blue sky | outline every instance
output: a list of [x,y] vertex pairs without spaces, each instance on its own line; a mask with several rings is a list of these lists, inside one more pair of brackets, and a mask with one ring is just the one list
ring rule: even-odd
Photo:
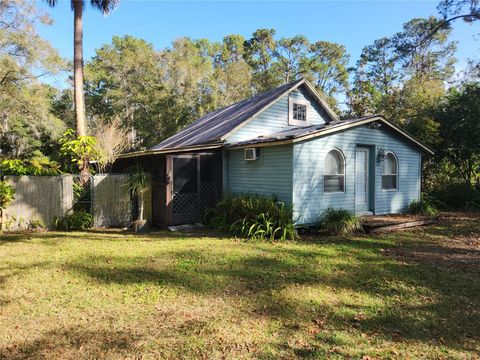
[[[186,36],[220,41],[225,35],[238,33],[247,38],[258,28],[275,28],[279,37],[303,34],[311,41],[326,40],[344,44],[351,55],[351,64],[355,63],[363,47],[370,44],[376,39],[400,31],[403,23],[414,17],[424,17],[437,14],[436,7],[438,1],[294,1],[248,1],[238,2],[228,1],[194,2],[180,1],[172,2],[156,0],[120,0],[119,7],[106,17],[90,6],[86,7],[84,18],[84,54],[86,60],[94,55],[95,49],[111,40],[112,36],[129,34],[150,41],[158,50],[168,46],[175,38]],[[70,9],[70,1],[63,0],[53,9],[48,7],[42,0],[37,4],[46,10],[54,20],[54,25],[40,28],[40,33],[46,38],[67,58],[72,58],[73,50],[73,15]],[[469,25],[459,21],[454,24],[454,29],[451,39],[459,42],[457,56],[459,60],[458,69],[464,68],[466,58],[479,58],[480,43],[479,38],[480,28],[478,24]]]

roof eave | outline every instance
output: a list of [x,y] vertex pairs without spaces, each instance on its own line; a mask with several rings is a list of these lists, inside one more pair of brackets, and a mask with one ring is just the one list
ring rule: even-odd
[[246,142],[234,144],[225,144],[225,148],[229,150],[233,150],[238,149],[262,147],[275,146],[288,144],[292,144],[294,142],[294,138],[286,138],[284,139],[270,139],[265,141],[251,142]]
[[423,153],[431,156],[435,155],[433,151],[418,140],[380,115],[375,115],[362,120],[357,121],[336,126],[329,129],[323,129],[316,132],[298,136],[290,139],[270,139],[262,142],[260,139],[257,143],[253,141],[250,143],[247,142],[238,144],[226,145],[227,149],[235,149],[253,147],[263,147],[287,144],[295,143],[331,134],[336,132],[363,125],[377,121],[381,121],[403,135],[423,150]]
[[308,80],[304,79],[304,83],[309,91],[316,99],[322,106],[331,118],[334,121],[338,121],[340,120],[338,116],[333,110],[322,95],[318,93],[314,87]]
[[223,146],[223,142],[218,142],[220,143],[215,143],[199,145],[195,145],[191,146],[175,148],[170,148],[155,150],[147,150],[134,152],[123,154],[118,157],[120,159],[138,157],[142,156],[155,155],[174,153],[190,152],[192,151],[207,150],[220,148]]
[[401,134],[423,150],[423,153],[433,156],[435,152],[407,132],[392,123],[382,116],[380,115],[375,115],[365,119],[337,126],[333,128],[329,129],[321,130],[316,133],[308,134],[295,138],[293,142],[298,142],[308,140],[308,139],[323,136],[332,133],[363,125],[377,121],[380,121],[393,129]]

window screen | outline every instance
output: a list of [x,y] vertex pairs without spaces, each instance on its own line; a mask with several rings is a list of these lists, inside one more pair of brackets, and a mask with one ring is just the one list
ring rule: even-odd
[[173,158],[173,184],[174,192],[179,193],[179,192],[186,193],[197,193],[197,158]]

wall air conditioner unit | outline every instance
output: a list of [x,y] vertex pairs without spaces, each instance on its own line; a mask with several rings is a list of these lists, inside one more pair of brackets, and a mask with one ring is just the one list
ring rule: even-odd
[[246,161],[253,161],[258,159],[259,152],[257,148],[248,148],[244,149],[244,157]]

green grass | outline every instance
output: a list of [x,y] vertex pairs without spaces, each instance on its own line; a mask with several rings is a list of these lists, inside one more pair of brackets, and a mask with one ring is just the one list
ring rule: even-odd
[[[0,235],[0,359],[60,358],[66,359],[129,358],[231,358],[256,358],[265,359],[288,358],[410,358],[475,358],[480,350],[480,278],[478,246],[480,226],[474,214],[459,218],[444,220],[436,226],[377,236],[310,238],[287,243],[242,242],[205,232],[193,234],[159,232],[146,235],[126,235],[116,232],[49,233]],[[465,250],[465,246],[476,241],[478,248]],[[448,257],[458,251],[462,259]]]

